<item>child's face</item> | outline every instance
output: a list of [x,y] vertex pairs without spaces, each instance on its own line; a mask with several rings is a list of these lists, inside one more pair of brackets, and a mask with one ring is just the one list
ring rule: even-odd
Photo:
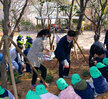
[[104,58],[105,54],[103,54],[98,57],[103,58]]

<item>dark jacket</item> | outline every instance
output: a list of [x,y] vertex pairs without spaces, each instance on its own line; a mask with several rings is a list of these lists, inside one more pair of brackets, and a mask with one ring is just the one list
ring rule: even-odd
[[8,92],[5,88],[5,90],[4,94],[0,95],[0,98],[3,98],[8,97]]
[[60,61],[62,61],[68,58],[70,55],[71,48],[73,47],[73,40],[70,44],[67,40],[67,36],[65,34],[65,36],[61,38],[56,48],[55,53],[56,58]]
[[80,99],[94,99],[94,91],[88,83],[87,84],[87,88],[84,90],[76,90],[75,88],[75,92],[82,98]]
[[93,83],[95,88],[96,93],[101,94],[107,91],[108,91],[108,84],[106,80],[103,76],[101,76],[97,78],[91,78],[93,79]]
[[101,72],[104,77],[104,79],[105,77],[108,83],[108,66],[103,68],[98,68],[100,72]]
[[[26,57],[28,53],[30,49],[31,48],[26,48],[23,53],[24,53],[24,54]],[[25,58],[24,61],[26,62]]]
[[105,36],[104,44],[108,44],[108,31],[107,29]]

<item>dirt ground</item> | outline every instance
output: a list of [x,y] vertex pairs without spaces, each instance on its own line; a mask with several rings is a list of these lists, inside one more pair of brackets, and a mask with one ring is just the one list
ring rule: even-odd
[[[79,51],[77,55],[78,57],[78,59],[77,59],[75,54],[72,50],[71,55],[71,66],[69,74],[70,76],[75,73],[81,74],[80,75],[82,79],[89,79],[90,77],[91,76],[86,77],[82,77],[81,73],[82,75],[83,71],[90,69],[89,68],[88,65],[85,61],[81,53]],[[56,95],[59,93],[59,92],[56,86],[56,81],[58,78],[58,64],[56,64],[57,62],[57,60],[55,59],[52,60],[44,63],[44,65],[48,68],[48,72],[50,72],[54,77],[54,81],[50,83],[49,87],[46,89],[50,92]],[[19,79],[21,79],[21,83],[16,84],[17,86],[18,93],[19,99],[26,99],[25,96],[26,98],[26,93],[27,93],[30,88],[31,90],[31,76],[30,76],[31,74],[24,72],[24,75]],[[93,41],[93,33],[89,32],[90,33],[85,35],[87,36],[83,36],[86,34],[81,35],[78,42],[79,42],[79,45],[83,47],[80,47],[83,49],[83,52],[87,59],[88,59],[89,53],[89,48],[91,44]],[[94,99],[108,99],[108,92],[107,92],[99,96]],[[13,89],[11,84],[10,86],[9,82],[7,88],[8,89],[13,93]],[[71,83],[71,79],[65,79],[70,86]],[[89,42],[89,44],[87,43],[83,46],[83,44],[81,44],[85,41],[86,42]],[[34,34],[28,34],[30,35],[34,38],[35,38]],[[103,39],[104,35],[103,34],[101,39],[103,42]],[[61,36],[65,35],[63,34],[64,35],[59,35]],[[14,40],[16,38],[15,36]],[[26,35],[25,33],[24,36]]]

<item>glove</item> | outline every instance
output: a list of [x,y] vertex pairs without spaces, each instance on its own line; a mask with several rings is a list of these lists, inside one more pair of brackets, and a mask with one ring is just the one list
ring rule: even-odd
[[65,68],[69,68],[69,64],[66,58],[64,61],[64,64]]

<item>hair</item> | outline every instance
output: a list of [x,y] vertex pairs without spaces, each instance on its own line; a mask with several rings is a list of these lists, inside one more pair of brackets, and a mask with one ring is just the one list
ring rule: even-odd
[[104,52],[103,48],[96,47],[96,49],[94,50],[96,50],[95,54],[99,55],[99,56],[106,53]]
[[97,34],[94,35],[94,40],[95,42],[99,40],[99,35]]
[[39,31],[37,35],[37,37],[43,37],[43,35],[50,37],[51,35],[51,34],[49,29],[44,29],[40,31]]
[[67,34],[68,36],[73,37],[77,36],[77,32],[72,30],[69,30]]

